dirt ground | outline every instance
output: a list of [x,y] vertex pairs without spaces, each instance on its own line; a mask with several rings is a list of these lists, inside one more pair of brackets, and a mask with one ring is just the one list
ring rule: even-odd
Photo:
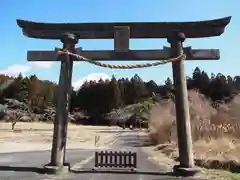
[[[15,129],[13,132],[11,128],[12,124],[10,123],[0,123],[0,153],[9,152],[29,151],[40,150],[50,150],[52,145],[53,124],[41,123],[24,123],[20,122],[15,125]],[[110,142],[114,140],[113,133],[107,133],[103,131],[110,130],[115,130],[119,128],[115,127],[110,127],[90,126],[86,126],[69,124],[68,127],[67,149],[84,148],[95,148],[95,138],[97,141],[96,146],[104,147],[106,145]]]

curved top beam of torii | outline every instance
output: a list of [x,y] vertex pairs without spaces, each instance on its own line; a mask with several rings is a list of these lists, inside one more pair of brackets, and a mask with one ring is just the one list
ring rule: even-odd
[[229,23],[231,19],[231,16],[218,19],[204,21],[184,22],[112,22],[78,23],[44,23],[28,21],[18,19],[17,22],[18,26],[22,28],[23,34],[27,36],[32,38],[49,39],[61,39],[64,33],[72,33],[76,35],[78,39],[110,39],[114,38],[114,27],[119,26],[128,26],[130,29],[130,38],[167,38],[170,32],[174,30],[184,33],[186,38],[196,38],[218,36],[224,32],[225,28]]

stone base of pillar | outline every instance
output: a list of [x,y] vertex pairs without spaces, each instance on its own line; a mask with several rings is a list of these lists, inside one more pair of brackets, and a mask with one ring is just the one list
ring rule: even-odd
[[45,173],[50,174],[61,174],[68,173],[70,170],[70,164],[68,163],[64,163],[64,165],[62,166],[57,166],[50,164],[48,164],[44,165],[44,169]]
[[175,167],[174,165],[173,171],[174,169],[174,174],[176,174],[178,176],[186,176],[184,177],[189,176],[193,176],[197,174],[197,173],[201,171],[200,168],[196,167],[189,168],[183,167],[179,166],[181,165],[176,165]]

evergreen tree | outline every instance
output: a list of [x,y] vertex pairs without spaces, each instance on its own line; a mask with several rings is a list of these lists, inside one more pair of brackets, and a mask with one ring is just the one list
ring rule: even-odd
[[112,77],[109,85],[110,87],[110,94],[111,100],[110,98],[111,103],[111,107],[113,108],[117,108],[118,107],[122,104],[121,99],[121,92],[117,81],[115,77],[113,75]]
[[23,102],[28,103],[29,95],[29,91],[30,79],[27,77],[23,78],[20,82],[19,91],[17,95],[18,96],[18,100]]
[[170,92],[173,88],[173,84],[172,80],[168,77],[165,82],[166,89],[167,88]]

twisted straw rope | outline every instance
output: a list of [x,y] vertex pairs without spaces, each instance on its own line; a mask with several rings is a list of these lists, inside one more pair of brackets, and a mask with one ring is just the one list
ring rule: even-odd
[[166,59],[168,60],[163,60],[159,62],[147,63],[131,65],[113,65],[105,63],[100,62],[98,61],[94,61],[86,58],[82,56],[68,51],[68,50],[57,48],[55,48],[55,50],[59,55],[62,54],[69,55],[74,57],[79,60],[85,61],[92,64],[102,67],[113,69],[127,69],[140,68],[144,68],[149,67],[156,66],[173,62],[180,60],[184,60],[186,59],[186,55],[185,54],[181,54],[180,56],[174,58]]

